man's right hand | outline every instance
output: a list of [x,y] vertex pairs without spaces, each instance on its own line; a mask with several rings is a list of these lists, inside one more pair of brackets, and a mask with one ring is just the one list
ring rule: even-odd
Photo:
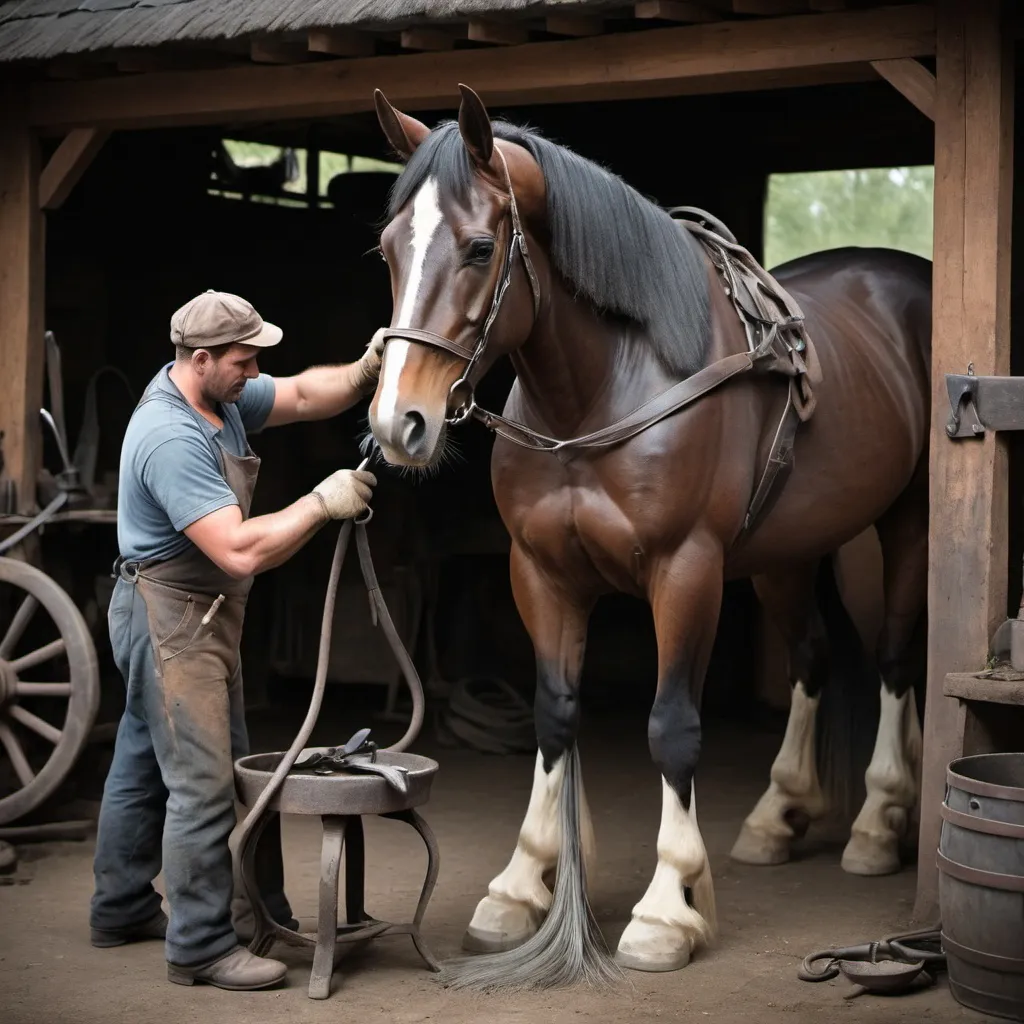
[[364,470],[355,470],[343,469],[335,472],[315,487],[312,492],[318,496],[328,516],[334,520],[354,518],[365,512],[372,497],[372,488],[376,486],[377,480],[373,474]]

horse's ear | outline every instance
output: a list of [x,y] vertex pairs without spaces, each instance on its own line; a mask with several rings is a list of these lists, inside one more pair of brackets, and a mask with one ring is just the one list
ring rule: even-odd
[[460,82],[459,87],[462,96],[458,120],[461,134],[467,149],[475,162],[482,168],[488,167],[493,153],[494,145],[493,133],[489,116],[482,101],[475,91]]
[[395,109],[379,89],[375,89],[374,96],[377,115],[383,131],[396,153],[404,160],[408,160],[430,132],[429,128],[421,122]]

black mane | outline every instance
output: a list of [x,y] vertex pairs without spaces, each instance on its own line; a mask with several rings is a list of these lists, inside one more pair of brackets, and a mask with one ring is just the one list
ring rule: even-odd
[[[496,120],[492,125],[495,137],[518,144],[530,152],[545,176],[554,266],[576,295],[587,298],[603,314],[623,317],[646,328],[651,348],[668,371],[689,376],[703,365],[710,334],[708,281],[697,243],[685,228],[613,173],[526,128]],[[441,194],[461,200],[472,186],[475,172],[455,121],[444,122],[431,132],[414,153],[391,190],[388,215],[393,218],[429,176],[436,177]]]

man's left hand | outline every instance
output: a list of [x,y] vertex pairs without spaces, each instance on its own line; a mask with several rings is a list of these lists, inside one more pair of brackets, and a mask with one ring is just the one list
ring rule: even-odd
[[363,395],[369,394],[376,386],[382,363],[383,354],[386,342],[383,337],[384,327],[376,331],[365,352],[358,362],[353,365],[353,381],[356,388]]

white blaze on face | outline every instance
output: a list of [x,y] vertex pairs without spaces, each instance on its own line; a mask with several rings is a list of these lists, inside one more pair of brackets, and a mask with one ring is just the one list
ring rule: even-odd
[[[418,190],[414,199],[409,247],[411,252],[403,289],[396,302],[398,310],[394,325],[397,328],[413,326],[413,317],[417,307],[425,267],[430,246],[443,220],[436,177],[429,177]],[[400,378],[410,346],[409,342],[393,338],[387,345],[381,371],[381,381],[377,415],[378,424],[385,429],[392,423],[396,410]]]

